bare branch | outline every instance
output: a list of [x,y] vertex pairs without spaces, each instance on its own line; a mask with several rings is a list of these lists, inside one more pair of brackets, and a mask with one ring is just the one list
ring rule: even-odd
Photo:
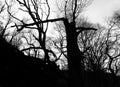
[[1,13],[6,9],[4,4],[0,9],[0,13]]
[[22,52],[27,50],[34,49],[43,49],[40,47],[28,47],[30,48],[25,48],[21,50]]
[[[18,25],[18,26],[22,26],[24,28],[28,26],[32,26],[37,24],[50,22],[63,21],[64,21],[64,18],[58,18],[56,19],[52,19],[44,20],[39,22],[26,24],[22,25]],[[12,26],[10,27],[14,27],[16,26]],[[20,31],[20,30],[19,29],[19,31]]]

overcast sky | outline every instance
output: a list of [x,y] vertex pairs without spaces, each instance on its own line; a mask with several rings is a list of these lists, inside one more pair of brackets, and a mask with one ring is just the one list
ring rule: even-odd
[[120,0],[94,0],[92,4],[85,10],[85,17],[86,15],[89,19],[90,20],[93,22],[96,22],[94,23],[98,22],[102,23],[105,22],[105,19],[110,16],[112,16],[112,15],[114,11],[119,9],[120,11]]
[[[105,19],[110,16],[112,16],[113,12],[116,10],[120,9],[120,0],[93,0],[92,4],[88,7],[86,8],[84,12],[84,16],[85,16],[91,21],[95,23],[99,22],[100,23],[105,23]],[[48,0],[50,5],[51,8],[52,6],[51,10],[52,8],[53,10],[57,8],[53,7],[57,4],[54,2],[57,0]],[[55,13],[53,12],[51,12],[51,16],[53,16],[50,18],[54,18],[52,17],[55,16]],[[52,25],[50,24],[51,29],[52,27]],[[21,16],[23,16],[22,14]],[[20,18],[20,15],[19,16]]]
[[[95,23],[98,23],[96,22],[101,23],[102,23],[102,24],[106,22],[105,20],[109,17],[113,15],[113,12],[119,9],[120,11],[120,0],[93,0],[92,4],[88,7],[84,9],[84,13],[83,11],[85,17],[86,17],[91,21]],[[53,11],[55,8],[54,7],[55,3],[52,3],[56,1],[57,0],[49,0],[50,2],[49,1],[51,8],[52,6]],[[53,14],[52,15],[53,17]]]
[[[93,0],[92,4],[88,7],[84,9],[83,15],[88,18],[88,20],[94,23],[99,23],[103,25],[105,25],[105,23],[107,23],[106,19],[111,16],[113,15],[114,11],[119,10],[120,10],[120,0]],[[55,11],[56,9],[54,6],[56,5],[55,1],[57,0],[49,0],[49,3],[52,10]],[[52,12],[51,13],[51,17],[49,18],[54,18],[54,17],[56,13]],[[51,29],[52,27],[52,25],[50,24]],[[52,31],[50,32],[54,35],[52,32]]]

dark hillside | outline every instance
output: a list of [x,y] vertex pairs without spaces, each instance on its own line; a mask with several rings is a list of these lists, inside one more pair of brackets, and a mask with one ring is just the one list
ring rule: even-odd
[[66,84],[66,81],[60,77],[60,72],[57,68],[53,62],[51,62],[51,65],[46,65],[44,61],[40,59],[28,56],[26,56],[16,48],[10,44],[5,41],[1,36],[0,39],[0,83],[2,87],[61,87]]

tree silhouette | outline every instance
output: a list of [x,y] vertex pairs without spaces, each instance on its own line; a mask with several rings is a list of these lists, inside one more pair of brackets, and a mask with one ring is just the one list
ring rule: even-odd
[[[47,8],[47,10],[45,13],[42,7],[40,6],[43,4],[38,4],[41,2],[33,0],[29,1],[23,0],[24,1],[17,0],[17,4],[18,2],[21,7],[18,9],[24,12],[28,13],[28,14],[30,18],[27,18],[32,20],[32,23],[29,23],[29,21],[25,21],[23,18],[22,20],[15,16],[11,9],[12,9],[12,5],[6,1],[5,2],[7,6],[7,11],[9,16],[15,20],[17,21],[13,21],[14,25],[10,27],[17,29],[16,30],[16,33],[20,33],[25,30],[24,29],[28,28],[32,30],[37,30],[38,36],[38,38],[36,35],[32,34],[32,36],[38,43],[39,41],[39,46],[37,47],[30,43],[28,39],[24,36],[22,36],[23,39],[24,37],[28,45],[31,47],[22,49],[22,51],[27,52],[25,51],[33,49],[35,53],[36,48],[37,49],[42,49],[44,53],[44,60],[48,66],[51,66],[55,64],[56,63],[51,62],[50,59],[49,53],[51,53],[56,59],[56,56],[54,52],[50,49],[47,49],[46,44],[46,35],[48,28],[48,23],[51,22],[62,21],[64,25],[66,33],[67,48],[68,66],[69,70],[68,71],[69,76],[68,81],[69,87],[77,86],[82,84],[80,76],[81,67],[80,63],[83,57],[82,54],[83,53],[79,50],[77,36],[78,38],[79,33],[85,30],[97,30],[92,27],[80,27],[76,25],[77,23],[76,21],[80,13],[83,9],[83,8],[87,6],[89,2],[85,0],[86,1],[74,0],[69,0],[65,2],[64,11],[65,15],[61,18],[52,19],[48,19],[50,14],[50,7],[48,3],[48,0],[45,1],[45,4]],[[13,38],[12,37],[10,41],[13,42]],[[39,13],[39,10],[43,12]],[[46,15],[45,16],[45,17],[42,16]],[[45,29],[44,27],[45,25]],[[36,57],[35,55],[34,57]]]
[[[49,5],[48,0],[43,0],[43,2],[40,0],[16,0],[11,4],[5,0],[5,5],[8,15],[7,23],[3,28],[1,25],[0,49],[2,49],[0,58],[1,58],[0,64],[5,67],[0,67],[4,76],[1,76],[3,80],[5,75],[8,75],[4,78],[8,77],[6,86],[12,86],[16,87],[18,83],[20,87],[21,86],[33,86],[37,87],[38,85],[61,87],[61,86],[72,87],[76,87],[80,86],[84,87],[88,86],[95,87],[99,87],[110,86],[106,84],[112,79],[108,80],[110,76],[116,78],[117,73],[118,75],[119,69],[118,62],[119,53],[117,53],[117,48],[114,48],[114,45],[120,45],[116,42],[118,42],[119,34],[115,34],[115,39],[113,42],[111,39],[112,35],[111,31],[113,30],[115,24],[119,29],[119,22],[114,21],[119,18],[118,14],[115,15],[112,21],[111,19],[109,24],[110,28],[106,29],[107,28],[102,27],[98,25],[96,26],[93,24],[88,22],[80,15],[84,8],[88,6],[92,1],[90,0],[69,0],[63,1],[62,5],[57,4],[59,10],[61,14],[56,18],[49,18],[50,14],[50,9],[51,9]],[[49,29],[49,21],[54,23],[58,22],[56,29],[59,33],[59,38],[53,40],[51,37],[47,37],[47,33]],[[56,63],[63,57],[67,58],[68,64],[68,71],[60,71]],[[16,12],[12,10],[13,3],[19,6],[18,10],[24,13],[27,13],[27,17],[21,18],[17,17]],[[115,54],[111,56],[110,52],[112,49],[116,50]],[[14,75],[14,79],[20,78],[19,82],[14,80],[9,81]],[[12,32],[7,32],[11,29],[15,30]],[[3,12],[4,4],[0,11]],[[18,76],[18,74],[23,75],[22,77]],[[12,81],[17,82],[13,85]],[[40,80],[36,80],[36,78],[41,78]],[[59,53],[57,55],[56,49]],[[104,30],[105,28],[105,33],[103,34]],[[108,59],[108,62],[104,62]],[[113,74],[108,74],[108,72],[111,73]],[[96,81],[96,84],[93,82]],[[106,82],[104,86],[103,84]],[[21,79],[24,78],[24,80]]]
[[[7,8],[6,7],[8,14],[8,20],[5,26],[3,28],[1,24],[0,41],[0,50],[1,48],[0,54],[1,52],[0,59],[0,73],[2,73],[0,76],[2,81],[0,84],[6,87],[12,86],[15,87],[18,85],[19,86],[25,86],[23,87],[29,86],[33,86],[37,87],[38,86],[43,85],[47,87],[50,86],[55,86],[55,87],[60,83],[56,84],[58,80],[57,81],[59,70],[55,62],[50,61],[49,59],[48,52],[53,54],[54,53],[50,50],[46,49],[45,42],[47,29],[48,23],[44,32],[42,29],[44,28],[40,27],[44,25],[40,24],[35,23],[37,24],[36,28],[35,27],[27,26],[25,27],[29,28],[28,31],[25,32],[25,30],[18,26],[18,24],[24,24],[22,25],[24,29],[24,26],[26,21],[22,20],[21,20],[13,15],[11,11],[12,5],[6,1],[5,1]],[[39,59],[39,57],[38,53],[35,53],[35,55],[31,56],[31,54],[24,55],[26,51],[32,50],[37,51],[35,50],[40,49],[44,50],[44,60]],[[29,31],[29,29],[31,30],[34,28],[35,30],[37,27],[39,34],[39,38],[37,38],[34,34],[30,32],[30,40],[26,35]],[[25,40],[26,42],[30,47],[29,48],[19,49],[22,43],[23,44],[24,42]],[[33,37],[35,41],[36,39],[40,44],[40,46],[39,47],[30,42]],[[16,29],[11,33],[12,32],[8,32],[10,27],[9,26],[10,23],[14,23],[14,27],[12,27]],[[36,20],[33,15],[31,11],[30,13],[31,17],[33,17],[34,19],[32,20],[36,21]],[[36,1],[32,2],[33,6],[36,6]],[[37,21],[42,21],[38,18],[40,17],[36,17],[39,19]],[[36,11],[36,16],[38,16],[37,12]],[[26,1],[24,0],[24,4]],[[19,3],[21,2],[19,1],[18,1]],[[12,20],[15,19],[15,21]],[[26,4],[25,6],[27,7]],[[35,8],[37,11],[36,7]],[[46,83],[47,81],[47,85]],[[47,5],[47,2],[46,3]],[[46,19],[47,21],[47,18]],[[23,40],[24,38],[24,41]]]

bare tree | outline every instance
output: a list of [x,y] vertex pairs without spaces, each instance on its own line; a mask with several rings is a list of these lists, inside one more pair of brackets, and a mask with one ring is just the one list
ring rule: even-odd
[[[12,27],[15,27],[17,31],[16,32],[20,33],[22,31],[26,29],[29,29],[27,30],[31,29],[32,31],[35,30],[36,30],[36,32],[38,36],[37,36],[33,34],[32,33],[32,38],[33,38],[37,41],[38,41],[40,45],[38,46],[40,47],[35,47],[36,46],[31,47],[30,45],[30,48],[29,49],[33,49],[34,47],[34,52],[36,50],[38,50],[38,48],[43,50],[44,52],[44,60],[48,63],[50,62],[48,53],[52,53],[53,55],[53,52],[47,49],[46,48],[46,35],[48,28],[48,24],[49,22],[44,23],[40,21],[44,20],[48,20],[50,13],[50,7],[47,0],[43,0],[45,1],[43,2],[36,0],[26,1],[28,0],[22,0],[24,1],[17,0],[16,4],[17,3],[21,6],[17,9],[25,13],[27,13],[28,17],[26,22],[24,19],[21,19],[15,16],[15,14],[12,14],[14,13],[10,11],[11,8],[9,2],[8,4],[6,0],[7,10],[9,14],[14,20],[19,21],[17,22],[14,21],[13,24],[14,22],[14,26]],[[34,26],[26,26],[29,21],[33,21],[35,23]],[[42,7],[43,5],[45,9],[46,8],[47,11],[45,12]],[[30,44],[28,42],[27,38],[28,39],[29,38],[23,37],[26,38],[27,43],[28,43],[29,46]],[[25,51],[25,50],[24,48],[23,50]],[[37,23],[40,22],[42,23]],[[26,51],[27,50],[28,50],[27,48]]]
[[[79,50],[78,41],[78,36],[82,31],[89,30],[97,30],[91,26],[92,27],[88,26],[90,27],[85,26],[87,27],[83,26],[79,26],[77,25],[82,25],[78,22],[82,20],[79,19],[81,11],[87,6],[89,5],[91,1],[89,0],[68,0],[64,2],[63,1],[62,7],[57,7],[59,8],[61,13],[62,13],[62,16],[65,17],[64,24],[66,35],[67,48],[68,64],[69,72],[70,76],[69,80],[71,81],[69,81],[71,85],[68,86],[75,86],[77,87],[80,83],[80,81],[82,86],[82,82],[79,76],[80,76],[80,71],[83,71],[79,69],[83,69],[81,67],[81,64],[80,64],[83,57],[82,53],[83,52]],[[71,84],[74,82],[75,85]],[[60,6],[62,5],[57,5]]]
[[[82,32],[86,30],[86,31],[91,30],[97,30],[91,26],[87,26],[89,27],[81,26],[77,26],[80,24],[76,21],[79,21],[79,17],[81,12],[86,6],[90,4],[91,1],[87,0],[68,0],[64,2],[63,11],[64,15],[61,17],[63,18],[49,19],[50,11],[50,7],[48,3],[48,0],[44,0],[43,4],[41,1],[42,0],[30,0],[32,1],[26,0],[17,0],[17,2],[21,7],[18,9],[26,13],[28,13],[30,21],[27,22],[22,19],[20,19],[11,12],[11,8],[10,4],[6,2],[8,14],[14,19],[18,21],[20,23],[14,22],[13,21],[14,25],[10,27],[15,28],[17,32],[22,32],[23,30],[28,28],[32,30],[37,30],[38,36],[33,35],[34,38],[38,41],[40,45],[39,46],[40,49],[43,49],[44,53],[44,62],[45,60],[48,65],[51,65],[50,56],[49,54],[51,54],[55,57],[56,57],[55,53],[50,49],[47,49],[46,42],[46,35],[48,28],[48,23],[51,22],[62,21],[64,25],[65,33],[66,31],[66,35],[65,37],[67,45],[66,44],[67,52],[68,65],[69,71],[68,69],[69,75],[68,81],[69,83],[69,87],[77,87],[78,85],[82,85],[81,74],[81,65],[80,63],[84,56],[82,55],[82,51],[80,51],[78,44],[78,35]],[[55,40],[54,44],[56,48],[57,46],[59,50],[60,49],[61,53],[66,56],[66,53],[64,53],[63,48],[64,48],[64,44],[62,40],[64,39],[63,35],[62,37],[59,41],[60,44],[58,44]],[[45,4],[47,8],[47,10],[45,13],[41,5],[43,5]],[[29,48],[36,49],[36,47],[32,46]],[[29,44],[31,45],[26,38],[27,44]],[[23,49],[24,51],[29,49]],[[59,49],[59,45],[60,45],[60,47]],[[40,11],[42,12],[39,12]]]
[[[106,43],[107,45],[106,49],[106,53],[109,58],[108,66],[111,73],[115,76],[118,74],[119,70],[119,65],[118,61],[119,63],[119,55],[120,57],[119,49],[120,51],[119,46],[119,14],[117,13],[115,13],[112,18],[111,17],[108,23],[110,28],[109,27],[109,32],[107,36],[108,38]],[[112,52],[113,50],[113,54]],[[118,66],[116,65],[118,64]]]
[[[117,66],[119,59],[119,28],[118,23],[119,23],[114,17],[116,16],[113,16],[108,22],[108,26],[109,26],[108,28],[102,27],[101,26],[101,30],[99,26],[98,29],[98,30],[93,39],[92,44],[90,47],[91,48],[87,50],[91,52],[88,52],[88,55],[93,55],[91,56],[87,56],[89,57],[88,59],[90,59],[91,57],[93,64],[95,64],[95,68],[93,68],[91,65],[90,68],[91,66],[90,70],[92,67],[94,71],[94,69],[102,70],[105,72],[113,73],[111,74],[114,76],[116,76],[117,75],[119,71],[119,67]],[[86,64],[90,64],[92,63],[88,63]],[[86,61],[89,62],[88,60]],[[92,52],[94,53],[91,53]]]

